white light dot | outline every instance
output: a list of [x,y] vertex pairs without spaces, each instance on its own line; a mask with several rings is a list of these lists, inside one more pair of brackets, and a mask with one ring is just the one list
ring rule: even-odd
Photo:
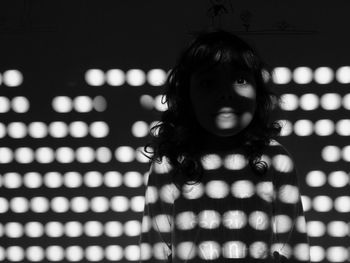
[[33,212],[38,213],[44,213],[48,211],[49,209],[49,202],[47,198],[46,197],[38,196],[37,197],[33,197],[30,201],[30,207]]
[[338,196],[334,201],[334,207],[336,211],[343,213],[349,213],[350,211],[350,196]]
[[67,136],[68,132],[68,127],[66,123],[59,121],[54,121],[56,122],[52,122],[49,126],[49,132],[52,137],[58,138],[62,138]]
[[110,261],[121,261],[123,257],[124,253],[124,251],[122,247],[118,245],[110,245],[105,247],[105,258]]
[[339,188],[341,187],[345,187],[349,184],[350,180],[350,178],[348,174],[346,172],[342,171],[334,171],[330,173],[328,177],[328,183],[333,187]]
[[3,175],[3,186],[10,189],[19,188],[22,184],[22,180],[21,175],[15,172],[8,172]]
[[73,121],[69,126],[69,132],[72,137],[81,138],[81,137],[85,137],[88,133],[88,128],[86,123],[81,121]]
[[122,147],[118,147],[115,151],[115,156],[118,161],[123,162],[132,162],[135,158],[135,153],[133,149],[131,147],[127,146],[120,146]]
[[91,199],[91,210],[96,213],[103,213],[107,211],[108,211],[109,207],[109,202],[108,198],[107,198],[103,196],[96,196]]
[[0,113],[5,113],[9,111],[10,109],[10,101],[7,97],[1,96],[0,97]]
[[282,102],[281,105],[281,109],[287,111],[292,111],[297,109],[298,107],[298,97],[296,95],[292,94],[283,94],[281,97]]
[[89,209],[89,202],[86,197],[80,196],[76,196],[78,197],[73,197],[71,200],[71,210],[76,213],[84,213],[88,211]]
[[147,136],[148,132],[148,128],[149,128],[146,122],[142,121],[136,121],[132,126],[132,134],[136,137],[138,138]]
[[15,197],[11,199],[10,204],[11,210],[16,213],[24,213],[28,211],[29,207],[28,200],[26,198],[22,197]]
[[106,72],[106,80],[108,84],[108,85],[113,86],[120,86],[124,84],[125,82],[125,75],[123,71],[119,69],[111,69]]
[[69,163],[73,161],[74,161],[74,152],[71,148],[67,147],[59,147],[56,151],[56,160],[61,163]]
[[345,146],[342,150],[342,154],[341,152],[343,160],[347,162],[350,162],[350,145]]
[[104,182],[107,187],[117,187],[121,186],[121,185],[123,181],[122,175],[119,172],[115,171],[109,171],[104,174]]
[[296,135],[301,136],[310,136],[313,132],[313,123],[309,120],[298,120],[294,125],[294,131]]
[[311,246],[310,249],[310,260],[313,262],[318,262],[322,261],[325,257],[325,249],[323,247],[319,246]]
[[59,213],[64,213],[68,211],[69,207],[69,202],[67,198],[62,196],[57,196],[59,197],[54,197],[51,201],[51,208],[54,212]]
[[344,237],[347,235],[348,229],[347,223],[342,221],[333,221],[329,223],[328,223],[327,227],[327,231],[330,236],[340,237]]
[[97,187],[101,186],[103,182],[102,178],[102,174],[100,172],[96,171],[90,171],[86,173],[85,172],[84,178],[84,182],[86,186],[91,187]]
[[26,187],[29,188],[39,188],[42,184],[42,178],[40,174],[36,172],[29,172],[24,174],[23,182]]
[[112,158],[112,154],[109,148],[105,147],[101,147],[97,148],[95,153],[96,155],[96,160],[101,163],[105,163],[109,162]]
[[141,232],[141,225],[139,221],[137,220],[130,220],[124,224],[124,232],[126,236],[139,236]]
[[82,247],[75,245],[76,246],[71,246],[67,247],[65,252],[67,260],[70,262],[82,261],[84,258],[84,251]]
[[309,221],[305,224],[307,224],[307,232],[310,237],[320,237],[324,235],[326,231],[326,228],[324,223],[320,221]]
[[62,184],[62,177],[60,173],[56,172],[47,172],[44,176],[44,184],[49,188],[59,188]]
[[300,84],[307,84],[311,82],[313,78],[313,74],[312,70],[308,67],[297,67],[293,72],[293,79],[295,83]]
[[[164,95],[157,95],[154,100],[154,106],[158,111],[162,111],[161,112],[166,110],[167,108],[167,107],[166,103],[163,103],[162,104],[162,96]],[[164,102],[164,99],[163,101]]]
[[85,80],[88,85],[93,86],[100,86],[104,84],[105,80],[105,76],[103,71],[99,69],[90,69],[86,71],[85,76]]
[[115,196],[111,198],[110,202],[111,210],[117,212],[124,212],[128,210],[129,208],[129,199],[123,196]]
[[25,224],[25,234],[28,236],[33,238],[40,237],[44,234],[44,228],[41,222],[38,222],[34,221],[36,222],[29,222]]
[[13,153],[11,149],[7,147],[0,147],[0,163],[8,163],[12,161],[13,159]]
[[63,181],[65,186],[71,188],[76,188],[81,186],[83,182],[83,180],[81,174],[79,172],[71,171],[70,172],[66,172],[64,175],[64,177]]
[[328,119],[321,119],[323,120],[318,120],[315,124],[315,133],[320,136],[328,136],[334,133],[335,128],[334,125],[333,121],[332,121]]
[[87,221],[84,225],[84,232],[87,236],[92,237],[97,237],[102,235],[103,233],[103,227],[101,223],[102,222],[96,221]]
[[23,82],[23,76],[21,72],[17,70],[8,70],[3,73],[3,83],[7,86],[11,87],[15,87],[21,85]]
[[327,93],[323,95],[322,96],[320,102],[321,105],[323,109],[328,110],[336,110],[340,108],[342,99],[339,94],[333,93]]
[[7,127],[8,131],[8,135],[13,138],[22,138],[26,136],[27,135],[27,131],[26,126],[24,123],[20,122],[13,122],[9,124],[8,125]]
[[23,229],[22,225],[17,222],[8,222],[10,223],[6,223],[4,227],[5,231],[5,235],[11,238],[18,238],[23,236]]
[[310,93],[305,93],[307,94],[303,94],[300,98],[300,108],[306,111],[316,110],[319,105],[319,98],[316,94]]
[[40,163],[50,163],[54,161],[55,157],[53,149],[52,149],[48,147],[41,147],[37,149],[35,153],[35,159]]
[[36,262],[41,261],[45,258],[45,254],[43,248],[39,246],[31,246],[26,249],[26,257],[29,261]]
[[16,262],[24,260],[24,251],[22,247],[18,246],[8,246],[6,250],[7,259],[10,261],[12,261]]
[[50,261],[62,261],[64,258],[65,253],[63,248],[59,246],[48,246],[46,249],[46,258]]
[[90,147],[79,147],[76,151],[76,157],[77,161],[81,162],[82,163],[88,163],[93,162],[95,158],[95,154],[94,149],[93,149]]
[[140,86],[144,84],[146,80],[146,78],[145,74],[142,70],[138,69],[130,69],[132,70],[128,70],[126,74],[126,79],[127,83],[131,86]]
[[64,233],[63,229],[64,231],[63,224],[61,222],[55,221],[50,221],[52,222],[48,222],[45,226],[45,231],[47,236],[48,235],[50,237],[61,237]]
[[318,67],[314,72],[314,80],[319,84],[327,84],[333,81],[334,75],[334,73],[332,69],[328,67]]
[[42,122],[33,122],[28,125],[28,132],[31,137],[36,138],[42,138],[46,136],[47,136],[48,130],[46,124]]
[[71,111],[73,106],[72,103],[72,99],[67,96],[56,96],[52,101],[52,106],[55,111],[61,113],[66,113]]
[[151,69],[147,74],[147,79],[149,84],[153,86],[159,86],[164,85],[166,78],[166,73],[164,70],[160,69]]
[[131,198],[130,203],[130,209],[135,212],[142,212],[144,208],[144,196],[135,196]]
[[17,112],[18,113],[24,113],[28,111],[29,109],[29,103],[28,99],[22,96],[17,96],[12,99],[11,104],[13,111]]
[[85,257],[87,260],[88,261],[94,261],[92,262],[102,261],[104,257],[103,249],[101,247],[97,246],[88,246],[85,250]]
[[338,68],[336,72],[336,78],[339,83],[346,84],[350,83],[350,66],[343,66],[339,68]]
[[96,138],[100,138],[105,137],[107,136],[109,132],[109,128],[107,123],[102,121],[97,121],[92,123],[91,122],[89,129],[91,136],[95,137]]
[[336,124],[336,131],[339,135],[344,136],[350,136],[350,119],[340,119]]
[[20,163],[29,163],[33,162],[34,158],[34,153],[32,149],[28,147],[20,147],[16,149],[14,154],[15,156],[16,161]]
[[9,207],[9,205],[8,200],[2,197],[0,197],[0,213],[2,214],[8,211]]
[[83,228],[81,222],[77,221],[69,221],[71,222],[67,222],[64,227],[65,227],[65,235],[66,235],[70,237],[77,237],[81,236],[83,232]]
[[290,69],[286,67],[277,67],[273,69],[272,75],[272,79],[275,84],[286,84],[290,82],[292,78],[292,75]]
[[339,147],[331,145],[324,147],[321,152],[321,155],[324,160],[328,162],[335,162],[339,161],[341,155]]
[[327,212],[331,210],[333,205],[332,199],[331,198],[327,196],[322,195],[320,196],[316,196],[313,200],[313,207],[315,211],[320,212]]
[[93,108],[93,102],[91,98],[87,96],[78,96],[74,99],[73,103],[74,105],[74,109],[78,112],[85,113],[91,111]]
[[332,262],[344,262],[348,261],[349,257],[349,253],[346,247],[340,246],[331,246],[333,247],[328,247],[326,251],[327,256],[326,256],[329,261]]
[[112,237],[117,237],[122,235],[123,233],[123,226],[120,222],[116,221],[110,221],[105,223],[105,227],[104,229],[105,235]]
[[319,187],[323,186],[326,182],[326,176],[324,172],[319,170],[315,170],[308,173],[306,177],[306,183],[311,187]]
[[142,186],[143,182],[143,178],[141,174],[139,172],[133,171],[129,171],[124,174],[124,185],[126,185],[128,187],[134,188]]

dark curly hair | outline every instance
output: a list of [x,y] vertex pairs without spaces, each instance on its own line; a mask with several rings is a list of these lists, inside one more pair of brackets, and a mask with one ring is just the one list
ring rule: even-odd
[[[255,79],[257,94],[256,101],[257,105],[256,111],[250,124],[236,135],[231,147],[243,146],[245,156],[249,161],[250,167],[257,176],[263,176],[268,168],[267,163],[261,160],[261,156],[265,147],[273,140],[280,136],[281,126],[279,122],[270,122],[270,114],[279,104],[281,99],[278,95],[271,91],[267,85],[268,79],[273,69],[263,62],[257,52],[242,39],[231,33],[220,29],[212,31],[200,31],[186,48],[182,50],[175,66],[169,71],[165,83],[166,90],[162,98],[162,104],[167,103],[167,109],[162,113],[160,122],[150,129],[151,141],[143,148],[146,153],[153,153],[152,157],[145,156],[150,159],[149,166],[153,161],[161,162],[164,156],[170,162],[173,181],[178,189],[182,188],[183,184],[199,183],[203,175],[203,169],[200,159],[201,139],[200,135],[203,131],[195,117],[189,96],[190,78],[193,72],[204,65],[214,66],[220,63],[229,63],[243,67],[252,72]],[[148,146],[152,148],[153,152],[147,151]],[[163,101],[165,95],[167,101]]]

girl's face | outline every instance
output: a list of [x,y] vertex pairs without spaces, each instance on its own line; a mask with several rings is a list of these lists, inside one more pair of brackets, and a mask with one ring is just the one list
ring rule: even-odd
[[195,115],[200,125],[207,131],[212,134],[222,137],[232,136],[238,133],[250,124],[253,118],[256,107],[256,90],[254,76],[250,72],[238,69],[229,64],[222,64],[211,69],[203,71],[197,71],[191,76],[190,87],[190,97],[193,107]]

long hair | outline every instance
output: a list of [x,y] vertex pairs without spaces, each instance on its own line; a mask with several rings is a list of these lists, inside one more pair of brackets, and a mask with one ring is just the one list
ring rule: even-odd
[[[279,122],[270,122],[271,113],[281,101],[280,97],[269,89],[266,77],[271,76],[271,68],[264,63],[256,51],[242,39],[229,32],[220,29],[210,32],[202,31],[189,43],[188,47],[182,50],[174,67],[169,71],[165,83],[165,92],[162,98],[162,103],[167,103],[167,109],[162,113],[160,122],[150,129],[151,141],[145,145],[144,152],[153,153],[153,157],[148,157],[151,163],[155,161],[160,163],[165,156],[171,165],[173,181],[179,190],[185,184],[199,183],[203,175],[203,169],[200,159],[200,155],[201,133],[202,129],[197,121],[191,104],[189,92],[191,75],[203,65],[214,66],[220,63],[229,63],[243,67],[252,72],[256,82],[256,111],[250,124],[236,135],[233,145],[237,145],[238,140],[244,147],[244,155],[249,161],[250,167],[257,176],[263,176],[266,172],[268,167],[266,162],[261,160],[261,156],[265,147],[274,139],[280,136],[281,126]],[[152,148],[153,152],[147,151],[148,146]],[[167,101],[163,101],[164,95]]]

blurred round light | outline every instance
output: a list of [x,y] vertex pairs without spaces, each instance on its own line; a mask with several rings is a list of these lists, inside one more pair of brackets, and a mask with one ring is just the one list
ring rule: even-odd
[[320,103],[323,108],[327,110],[336,110],[340,108],[341,104],[341,98],[339,94],[333,93],[325,93],[321,98],[321,103]]
[[314,72],[314,80],[319,84],[327,84],[333,81],[334,75],[334,73],[332,69],[328,67],[318,67]]
[[73,121],[69,126],[69,132],[72,137],[78,138],[85,137],[88,133],[88,128],[86,123],[81,121]]
[[103,213],[107,211],[108,211],[109,207],[109,202],[108,198],[107,198],[103,196],[96,196],[91,199],[91,210],[96,213]]
[[332,121],[328,119],[321,119],[323,120],[318,120],[315,124],[315,133],[319,136],[328,136],[334,133],[335,128],[334,125],[333,121]]
[[24,138],[27,134],[27,130],[26,125],[22,122],[13,122],[7,125],[9,126],[7,127],[8,131],[8,135],[13,138]]
[[103,180],[102,175],[100,172],[96,171],[88,171],[84,176],[84,182],[86,186],[91,187],[98,187],[102,185],[103,184]]
[[127,221],[124,225],[124,232],[126,236],[139,236],[141,232],[141,228],[140,221],[136,220],[129,220],[131,221]]
[[123,162],[132,162],[135,158],[135,153],[133,149],[131,147],[127,146],[120,146],[122,147],[118,147],[115,151],[115,156],[118,161]]
[[3,186],[10,189],[17,188],[21,187],[22,183],[22,178],[19,173],[13,172],[8,172],[3,175]]
[[129,208],[129,199],[123,196],[115,196],[111,198],[110,204],[111,206],[111,210],[117,212],[124,212],[128,210]]
[[17,70],[8,70],[3,73],[3,83],[7,86],[11,87],[15,87],[21,85],[23,82],[23,76],[21,72]]
[[13,111],[17,112],[18,113],[24,113],[28,111],[29,109],[29,103],[28,99],[22,96],[17,96],[12,99],[11,104]]
[[275,67],[272,74],[272,79],[275,84],[286,84],[290,82],[292,78],[292,75],[290,69],[286,67]]
[[129,171],[124,174],[124,185],[128,186],[126,187],[134,188],[141,187],[143,184],[143,179],[142,175],[138,172],[134,171]]
[[44,260],[45,256],[45,253],[43,247],[37,246],[28,246],[26,250],[26,257],[29,261],[34,262],[36,262]]
[[6,256],[8,260],[8,261],[12,262],[16,262],[23,261],[24,259],[24,249],[22,247],[18,246],[10,246],[6,248]]
[[23,182],[26,187],[29,188],[37,188],[41,187],[42,183],[42,178],[40,174],[36,172],[29,172],[24,174]]
[[334,200],[334,204],[335,210],[341,213],[349,213],[350,211],[350,196],[339,196]]
[[80,196],[76,196],[71,199],[71,210],[76,213],[84,213],[88,211],[89,209],[89,201],[86,197]]
[[323,222],[319,221],[308,221],[307,224],[307,231],[309,236],[312,237],[319,237],[324,235],[326,231],[326,228]]
[[148,134],[148,128],[149,128],[146,122],[142,121],[137,121],[132,125],[132,129],[131,130],[133,135],[138,138],[147,136]]
[[316,196],[313,200],[313,207],[315,211],[320,212],[329,212],[332,208],[333,204],[332,199],[328,196],[322,195],[320,196]]
[[336,124],[336,131],[339,135],[344,136],[350,136],[350,119],[340,119]]
[[330,173],[328,177],[328,183],[333,187],[337,188],[346,187],[350,182],[350,178],[348,174],[346,172],[342,171],[334,171]]
[[65,253],[63,248],[59,246],[51,245],[53,246],[48,246],[46,249],[46,259],[50,261],[62,261],[64,258]]
[[327,227],[327,231],[330,236],[337,237],[344,237],[347,235],[348,231],[348,226],[346,222],[340,221],[333,221],[329,223],[328,223]]
[[12,211],[16,213],[24,213],[28,211],[29,207],[28,200],[26,198],[22,197],[15,197],[10,200],[10,206]]
[[293,127],[292,123],[288,120],[279,120],[280,125],[281,123],[282,128],[281,132],[281,136],[286,136],[290,135],[293,131]]
[[29,163],[33,162],[34,158],[34,154],[33,149],[32,149],[28,147],[20,147],[16,149],[14,154],[15,156],[16,161],[20,163]]
[[105,223],[105,226],[104,231],[106,236],[113,237],[117,237],[122,235],[123,233],[123,225],[118,221],[109,221]]
[[292,111],[297,109],[298,107],[299,101],[297,96],[293,94],[284,94],[281,96],[282,102],[281,106],[282,110],[288,111]]
[[163,111],[167,110],[167,104],[162,102],[163,95],[157,95],[154,100],[154,108],[158,110],[159,111]]
[[121,186],[121,185],[123,181],[122,175],[119,172],[115,171],[109,171],[104,174],[104,183],[107,187],[111,187],[115,188]]
[[313,132],[313,124],[310,120],[306,120],[303,119],[296,121],[294,125],[294,133],[299,136],[310,136]]
[[107,123],[102,121],[97,121],[92,123],[91,122],[89,129],[91,136],[95,137],[96,138],[100,138],[105,137],[107,136],[109,132],[109,128]]
[[63,224],[60,222],[54,221],[50,221],[52,222],[48,222],[45,226],[45,232],[47,236],[52,237],[61,237],[64,233]]
[[341,152],[343,160],[347,162],[350,162],[350,145],[345,146],[342,150],[342,154]]
[[41,122],[33,122],[29,124],[28,128],[28,132],[31,137],[36,138],[42,138],[46,136],[47,136],[48,130],[48,129],[45,123]]
[[81,162],[82,163],[88,163],[93,162],[95,158],[95,154],[94,149],[93,149],[90,147],[79,147],[76,151],[76,157],[77,161]]
[[30,201],[30,205],[31,209],[34,213],[46,213],[49,209],[49,201],[47,197],[39,196],[35,196],[37,197],[33,197]]
[[341,156],[339,147],[331,145],[324,147],[321,152],[322,159],[328,162],[336,162],[340,160],[340,156]]
[[65,252],[66,256],[65,256],[68,261],[71,262],[83,261],[84,259],[84,252],[83,248],[77,245],[73,245],[75,246],[70,246],[66,248]]
[[306,183],[311,187],[319,187],[323,186],[326,182],[326,176],[324,172],[319,170],[315,170],[309,172],[306,177]]
[[125,82],[125,74],[122,70],[118,69],[111,69],[106,72],[106,77],[107,83],[111,86],[120,86],[124,84]]
[[126,75],[126,79],[127,83],[131,86],[140,86],[144,84],[146,79],[145,73],[142,70],[138,69],[131,69],[127,71]]
[[[148,110],[152,110],[154,106],[154,100],[152,96],[148,95],[142,95],[140,98],[140,103],[142,107]],[[1,112],[1,108],[0,110]]]
[[316,94],[310,93],[305,93],[307,94],[303,94],[300,98],[300,108],[306,111],[308,111],[315,110],[319,105],[319,98]]
[[60,173],[56,172],[47,172],[44,176],[44,184],[49,188],[58,188],[62,186],[62,175]]
[[66,172],[64,175],[64,180],[63,178],[64,184],[65,186],[69,188],[77,188],[81,186],[83,181],[82,176],[79,172],[71,171],[70,172]]
[[52,149],[48,147],[41,147],[37,149],[35,153],[35,159],[40,163],[49,163],[53,162],[55,158],[53,149]]
[[103,261],[104,256],[102,247],[96,246],[87,246],[85,250],[85,257],[87,261],[97,262],[99,261]]
[[69,209],[69,202],[67,198],[63,196],[55,196],[51,201],[51,208],[54,212],[59,213],[64,213],[68,211]]
[[86,71],[85,76],[85,80],[88,85],[93,86],[101,86],[104,84],[105,80],[105,76],[103,71],[99,69],[90,69]]
[[84,224],[84,232],[87,236],[92,237],[97,237],[102,235],[103,233],[103,227],[101,223],[102,222],[96,221],[89,221]]
[[297,67],[293,72],[293,79],[295,83],[300,84],[307,84],[311,82],[313,78],[313,74],[312,70],[308,67]]
[[13,153],[11,149],[7,147],[0,147],[0,163],[8,163],[12,161],[13,159]]
[[105,163],[109,162],[112,158],[112,154],[109,148],[105,147],[99,147],[98,149],[97,147],[95,154],[96,152],[96,160],[101,163]]
[[345,84],[349,84],[350,82],[350,66],[343,66],[339,68],[338,68],[336,72],[336,80],[340,83]]
[[70,98],[67,96],[56,96],[52,101],[52,106],[55,111],[61,113],[66,113],[71,111],[73,106],[71,98]]
[[164,85],[166,78],[166,73],[164,70],[160,69],[151,69],[147,74],[147,79],[149,84],[153,86],[159,86]]
[[10,101],[7,97],[1,96],[0,97],[0,113],[5,113],[9,111],[10,109]]
[[70,221],[65,224],[65,235],[71,237],[79,237],[81,236],[83,232],[83,228],[81,222],[77,221]]
[[52,137],[58,138],[62,138],[67,136],[68,132],[68,128],[66,123],[59,121],[54,121],[56,122],[52,122],[49,126],[49,132]]
[[322,261],[325,257],[325,249],[323,247],[319,246],[311,246],[310,249],[310,260],[313,262],[318,262]]
[[74,161],[74,152],[71,148],[67,147],[59,147],[56,151],[56,160],[61,163],[69,163]]
[[85,113],[91,111],[93,108],[93,102],[91,98],[87,96],[77,96],[74,100],[73,105],[74,103],[74,109],[78,112]]
[[96,96],[93,100],[93,106],[96,111],[101,112],[105,111],[107,107],[107,103],[106,99],[102,96]]
[[326,251],[327,257],[327,258],[329,261],[330,262],[346,262],[349,258],[349,254],[348,249],[342,246],[331,246],[333,247],[328,247]]

